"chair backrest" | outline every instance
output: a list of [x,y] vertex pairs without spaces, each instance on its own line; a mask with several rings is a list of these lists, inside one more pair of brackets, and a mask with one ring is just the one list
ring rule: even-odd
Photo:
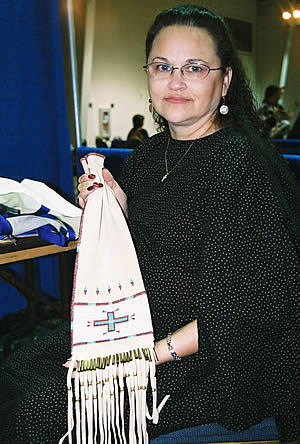
[[84,173],[81,164],[80,159],[89,153],[97,153],[102,155],[105,157],[104,166],[109,169],[112,174],[117,181],[123,169],[124,168],[128,154],[133,150],[129,149],[120,148],[122,149],[104,148],[77,147],[77,154],[76,152],[77,158],[76,162],[77,164],[77,173],[78,177]]
[[[80,162],[81,157],[82,157],[89,153],[93,152],[98,153],[105,156],[104,166],[110,170],[116,180],[119,178],[123,168],[124,168],[128,155],[133,149],[128,149],[120,148],[122,149],[102,148],[80,147],[76,151],[76,155],[77,173],[78,177],[83,174],[83,169]],[[300,184],[300,155],[294,154],[284,154],[283,157],[287,159],[289,163],[291,168],[296,175],[297,180]]]
[[274,139],[273,141],[274,145],[278,147],[279,151],[283,154],[291,154],[300,155],[300,140],[296,139]]
[[127,146],[127,141],[125,140],[120,139],[122,138],[115,138],[117,139],[113,139],[111,143],[111,148],[126,148]]
[[290,166],[292,170],[295,174],[298,182],[300,185],[300,155],[285,154],[283,157],[288,161]]

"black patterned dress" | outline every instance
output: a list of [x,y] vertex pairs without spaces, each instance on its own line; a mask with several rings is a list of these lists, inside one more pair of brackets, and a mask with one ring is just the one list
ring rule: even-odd
[[[156,341],[197,318],[200,350],[195,355],[157,367],[158,399],[169,393],[171,397],[161,412],[159,424],[147,426],[150,437],[201,424],[217,423],[230,430],[244,430],[268,417],[275,417],[281,441],[299,440],[299,422],[297,388],[299,384],[297,361],[298,336],[296,322],[300,289],[299,234],[291,221],[297,220],[297,201],[288,183],[293,183],[286,166],[275,151],[271,155],[271,161],[243,136],[230,129],[225,129],[196,141],[185,157],[178,164],[191,142],[171,140],[167,155],[169,171],[178,163],[164,182],[160,181],[165,173],[165,151],[169,134],[162,133],[152,137],[130,155],[120,183],[128,197],[129,225],[135,244],[150,304]],[[65,384],[66,370],[60,365],[70,356],[70,340],[67,326],[63,326],[59,331],[11,357],[1,369],[2,412],[5,424],[0,431],[1,443],[56,443],[66,430],[67,397]]]

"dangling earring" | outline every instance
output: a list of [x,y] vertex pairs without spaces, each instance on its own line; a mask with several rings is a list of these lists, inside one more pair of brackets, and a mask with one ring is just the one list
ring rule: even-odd
[[219,110],[220,114],[225,115],[227,115],[229,111],[229,109],[227,105],[225,103],[225,96],[222,96],[222,103],[223,101],[222,105],[221,105]]
[[151,98],[149,98],[149,111],[152,115],[153,120],[154,118],[155,110],[153,105],[152,102]]

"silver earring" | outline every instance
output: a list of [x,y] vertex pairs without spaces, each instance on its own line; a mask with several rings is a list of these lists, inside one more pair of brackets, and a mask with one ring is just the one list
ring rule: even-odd
[[229,111],[229,109],[227,105],[225,103],[225,96],[222,96],[222,101],[223,101],[222,105],[221,105],[219,110],[220,114],[225,115],[227,115]]
[[152,115],[153,120],[154,119],[154,115],[155,111],[154,106],[153,106],[151,98],[149,98],[149,111]]

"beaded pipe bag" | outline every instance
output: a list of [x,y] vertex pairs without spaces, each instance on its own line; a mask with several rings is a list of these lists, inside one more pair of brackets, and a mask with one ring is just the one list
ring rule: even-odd
[[[150,310],[136,254],[123,212],[111,189],[105,183],[102,176],[104,157],[93,153],[81,159],[85,173],[96,175],[95,181],[103,184],[102,188],[96,189],[88,198],[82,215],[75,269],[71,314],[72,356],[67,377],[68,395],[68,433],[60,440],[61,444],[67,436],[71,444],[74,424],[77,444],[108,443],[147,443],[146,417],[157,423],[160,410],[168,397],[157,408],[154,344],[154,338]],[[129,436],[125,433],[124,412],[125,391],[127,391],[129,406]],[[152,414],[149,413],[146,402],[147,388],[152,395]]]

